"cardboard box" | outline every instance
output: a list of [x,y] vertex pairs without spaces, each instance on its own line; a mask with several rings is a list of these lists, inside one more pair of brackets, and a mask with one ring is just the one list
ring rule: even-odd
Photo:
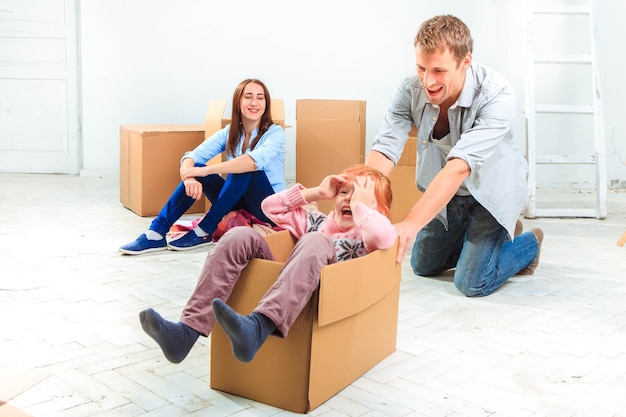
[[410,210],[421,197],[423,193],[419,191],[416,185],[416,166],[400,165],[393,169],[389,176],[392,186],[393,200],[391,210],[391,219],[394,224],[404,219]]
[[[158,214],[180,181],[180,159],[186,151],[192,150],[205,139],[204,126],[200,125],[134,125],[120,127],[120,202],[126,207],[141,216],[154,216]],[[192,213],[204,213],[206,198],[196,202],[187,212]]]
[[[360,258],[327,266],[322,269],[320,286],[284,339],[271,335],[251,362],[243,363],[234,358],[229,340],[220,327],[216,325],[211,334],[211,388],[227,392],[295,412],[306,413],[329,399],[396,350],[396,345],[400,275],[400,266],[395,263],[396,246],[386,250],[376,251]],[[228,301],[229,305],[241,314],[249,314],[275,280],[295,241],[289,233],[284,231],[265,236],[277,261],[253,259],[242,273]]]
[[[296,100],[296,181],[307,187],[317,186],[325,176],[338,173],[353,164],[365,162],[366,114],[366,101],[336,100]],[[320,210],[326,213],[331,212],[333,205],[333,201],[324,201],[318,203]]]
[[417,189],[416,182],[417,133],[417,129],[414,124],[406,142],[401,156],[396,166],[389,175],[392,185],[393,201],[391,211],[392,222],[396,223],[404,219],[410,210],[419,199],[423,193]]

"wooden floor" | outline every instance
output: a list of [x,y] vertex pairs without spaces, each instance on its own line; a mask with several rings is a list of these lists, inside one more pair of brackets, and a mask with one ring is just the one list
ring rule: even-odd
[[[151,219],[139,217],[119,204],[117,178],[89,178],[73,176],[0,174],[0,366],[43,370],[47,377],[9,402],[35,417],[122,416],[287,416],[293,413],[209,389],[209,340],[201,338],[185,361],[175,366],[165,360],[156,344],[140,330],[138,311],[150,306],[175,321],[194,286],[206,253],[202,250],[181,253],[168,251],[136,257],[122,256],[116,249],[145,230]],[[523,416],[626,416],[626,248],[616,244],[626,229],[626,193],[610,193],[608,219],[522,219],[525,228],[540,226],[546,233],[539,267],[534,276],[514,278],[489,297],[469,300],[454,288],[450,275],[430,279],[413,275],[406,260],[403,266],[397,351],[358,380],[309,414],[313,416],[455,416]]]

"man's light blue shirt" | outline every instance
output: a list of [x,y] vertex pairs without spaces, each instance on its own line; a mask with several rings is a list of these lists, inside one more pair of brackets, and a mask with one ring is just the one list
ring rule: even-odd
[[[488,67],[473,63],[467,70],[464,84],[458,100],[448,111],[451,147],[447,159],[458,158],[463,159],[471,169],[471,173],[464,183],[467,189],[477,201],[487,209],[502,226],[513,236],[514,227],[524,205],[527,191],[527,163],[515,145],[513,134],[515,120],[516,102],[512,87],[502,76]],[[418,129],[416,184],[420,190],[424,191],[443,166],[440,150],[431,135],[439,114],[439,107],[431,104],[419,78],[415,74],[402,80],[392,97],[388,112],[375,139],[372,149],[385,155],[397,165],[413,123]],[[445,207],[438,218],[447,226]]]

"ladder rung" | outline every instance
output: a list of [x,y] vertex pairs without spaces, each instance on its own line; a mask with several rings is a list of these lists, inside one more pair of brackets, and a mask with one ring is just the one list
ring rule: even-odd
[[538,164],[595,164],[596,160],[595,155],[581,156],[559,155],[543,155],[541,156],[536,156],[534,161]]
[[594,110],[592,106],[586,105],[565,105],[543,104],[539,104],[535,106],[535,113],[552,113],[575,114],[594,114]]
[[590,218],[599,217],[597,212],[595,209],[573,208],[536,208],[534,211],[534,215],[537,217],[581,217]]
[[541,56],[537,56],[535,59],[535,63],[542,64],[592,64],[592,58],[590,54],[567,54],[565,55]]
[[557,5],[542,5],[536,7],[533,11],[534,14],[558,14],[562,15],[589,14],[590,12],[590,5],[571,5],[569,6],[565,5],[561,6]]

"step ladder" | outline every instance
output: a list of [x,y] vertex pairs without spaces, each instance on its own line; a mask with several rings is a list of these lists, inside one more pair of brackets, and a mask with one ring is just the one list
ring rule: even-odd
[[[526,123],[527,155],[529,168],[528,177],[528,196],[525,217],[529,218],[544,217],[594,217],[600,219],[605,218],[607,213],[607,179],[604,129],[596,53],[596,39],[593,0],[589,0],[588,4],[567,5],[559,4],[550,5],[543,1],[533,4],[533,0],[526,0],[525,60],[525,113]],[[595,208],[566,207],[552,208],[537,208],[537,168],[538,164],[564,164],[595,165]],[[543,119],[565,115],[585,115],[593,119],[593,137],[586,142],[593,140],[593,153],[580,156],[566,154],[538,155],[537,115],[543,115]],[[536,72],[547,64],[566,71],[571,66],[589,66],[591,93],[589,103],[579,104],[536,103]],[[589,32],[589,51],[582,53],[552,53],[544,56],[537,53],[537,45],[542,39],[534,39],[537,19],[549,22],[554,18],[558,23],[574,16],[587,21]],[[565,137],[557,138],[543,136],[540,141],[565,141],[573,139]]]

